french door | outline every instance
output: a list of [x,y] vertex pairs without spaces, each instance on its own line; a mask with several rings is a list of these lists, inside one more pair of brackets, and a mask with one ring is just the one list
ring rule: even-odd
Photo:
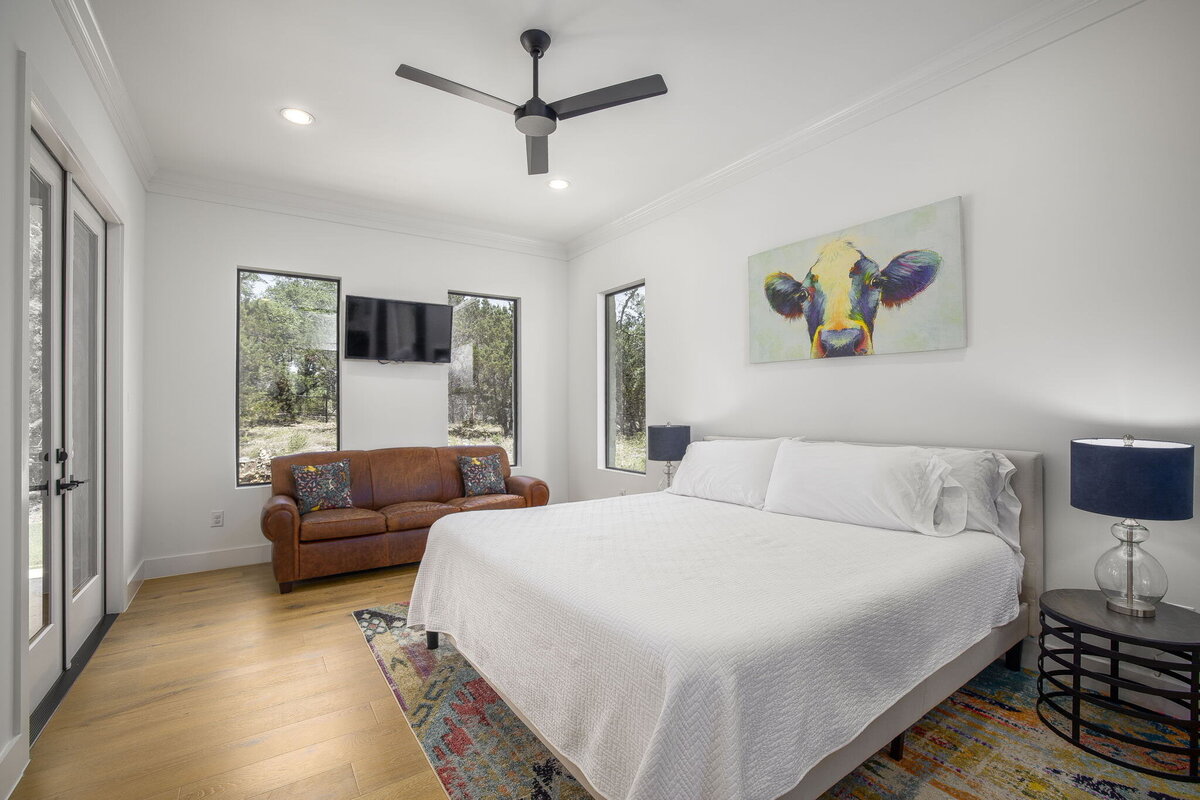
[[71,660],[104,616],[103,354],[106,223],[65,170],[35,136],[31,151],[29,227],[29,376],[28,421],[29,651],[27,684],[32,707],[38,705],[71,664]]

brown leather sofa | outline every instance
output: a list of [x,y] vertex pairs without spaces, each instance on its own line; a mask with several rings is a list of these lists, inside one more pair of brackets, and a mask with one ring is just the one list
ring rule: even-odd
[[[492,446],[464,446],[456,447],[406,447],[364,451],[359,450],[294,454],[272,460],[272,496],[263,507],[260,520],[262,532],[272,543],[272,561],[281,594],[292,591],[293,581],[422,560],[429,528],[440,517],[465,511],[522,508],[548,504],[550,490],[544,481],[532,477],[512,476],[505,449]],[[323,510],[301,515],[296,504],[292,465],[319,465],[345,459],[350,460],[352,508]],[[507,493],[466,497],[456,457],[464,455],[478,456],[500,454]]]

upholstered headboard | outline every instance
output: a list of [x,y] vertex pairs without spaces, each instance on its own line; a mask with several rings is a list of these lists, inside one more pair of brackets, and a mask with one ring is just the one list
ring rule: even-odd
[[[1020,597],[1029,607],[1029,634],[1036,637],[1040,632],[1038,599],[1044,590],[1043,464],[1042,453],[998,448],[962,448],[967,449],[988,449],[1006,456],[1016,468],[1012,481],[1012,487],[1022,506],[1020,518],[1020,542],[1025,561]],[[704,440],[711,440],[759,437],[707,436]],[[860,443],[878,446],[890,446],[882,443]]]

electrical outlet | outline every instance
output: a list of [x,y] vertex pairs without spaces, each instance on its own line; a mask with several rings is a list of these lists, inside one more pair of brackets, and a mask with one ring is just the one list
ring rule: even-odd
[[224,523],[224,511],[212,511],[210,514],[210,527],[223,527]]

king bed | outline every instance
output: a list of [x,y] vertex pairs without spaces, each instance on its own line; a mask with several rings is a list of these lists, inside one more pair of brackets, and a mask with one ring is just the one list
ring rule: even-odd
[[1000,656],[1018,657],[1021,641],[1037,632],[1036,600],[1042,588],[1042,466],[1038,453],[995,450],[1012,462],[1011,490],[1020,503],[1019,550],[994,534],[970,529],[951,536],[931,536],[776,513],[742,505],[662,492],[528,509],[447,517],[434,526],[412,596],[409,625],[426,629],[433,646],[443,632],[529,728],[597,800],[805,800],[816,798]]

